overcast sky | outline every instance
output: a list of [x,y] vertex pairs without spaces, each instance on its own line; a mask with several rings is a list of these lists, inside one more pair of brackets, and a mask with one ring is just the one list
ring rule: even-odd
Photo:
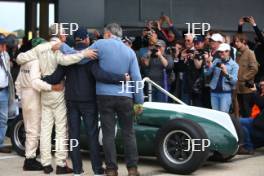
[[[24,29],[24,22],[25,14],[24,3],[8,2],[0,2],[0,28],[3,28],[7,30],[8,31],[13,31],[19,29]],[[49,20],[50,24],[54,22],[54,5],[50,5],[49,18]]]

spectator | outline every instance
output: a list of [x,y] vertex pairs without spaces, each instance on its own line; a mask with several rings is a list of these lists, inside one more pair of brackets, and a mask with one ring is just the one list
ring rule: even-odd
[[[167,82],[166,70],[172,69],[173,65],[173,61],[171,57],[166,55],[165,56],[165,51],[166,45],[164,41],[160,40],[158,40],[154,47],[149,49],[147,55],[144,56],[144,64],[145,66],[148,70],[148,75],[146,75],[155,82],[160,85],[166,89]],[[166,97],[164,94],[154,87],[153,86],[152,93],[152,100],[156,102],[166,102]]]
[[259,64],[259,67],[258,72],[255,77],[255,81],[258,82],[259,82],[260,78],[264,76],[264,41],[264,37],[257,25],[254,18],[251,16],[249,17],[244,17],[240,18],[239,23],[238,29],[238,33],[242,33],[243,24],[246,23],[247,23],[251,24],[257,36],[255,40],[256,40],[256,45],[254,49],[254,54],[255,52],[256,59]]
[[213,61],[215,58],[219,58],[219,55],[217,51],[219,46],[220,46],[220,44],[224,42],[224,39],[222,35],[218,33],[214,33],[210,38],[210,43],[209,41],[210,45],[211,53],[209,54],[213,57]]
[[253,95],[254,102],[259,109],[261,110],[259,115],[257,117],[253,118],[252,116],[247,118],[240,118],[241,127],[242,127],[244,134],[244,139],[243,144],[239,149],[238,154],[254,154],[254,152],[255,148],[260,147],[264,145],[264,137],[263,139],[264,134],[264,130],[263,126],[264,122],[264,116],[263,112],[264,106],[264,78],[261,78],[259,86],[260,86],[260,90]]
[[158,38],[164,41],[165,41],[167,46],[172,46],[176,40],[178,40],[182,38],[182,37],[179,32],[178,32],[173,24],[172,20],[167,16],[166,15],[162,15],[158,21],[156,23],[155,21],[153,26],[156,26],[158,27],[154,28],[155,31],[155,28],[158,35]]
[[[205,107],[209,104],[210,101],[209,96],[210,96],[209,92],[205,92],[209,90],[205,88],[204,78],[203,69],[205,62],[206,57],[208,56],[209,52],[205,47],[205,40],[204,36],[198,35],[200,36],[195,36],[194,41],[194,47],[195,49],[193,57],[193,71],[189,73],[192,74],[192,105],[196,106]],[[208,97],[208,99],[205,98]]]
[[174,47],[173,47],[169,49],[170,54],[172,57],[174,63],[173,65],[173,69],[171,74],[174,74],[174,78],[170,78],[171,80],[171,85],[170,92],[176,96],[176,97],[180,97],[181,93],[180,90],[180,86],[182,83],[182,75],[183,74],[181,69],[183,68],[179,67],[179,62],[181,62],[180,57],[182,51],[184,47],[184,42],[180,40],[175,42]]
[[182,74],[180,74],[180,79],[183,84],[180,85],[181,98],[183,102],[190,105],[191,103],[191,94],[192,88],[191,90],[192,84],[192,74],[189,73],[192,72],[194,67],[193,63],[192,56],[194,52],[194,45],[193,40],[194,36],[192,34],[189,34],[185,35],[185,43],[184,41],[185,46],[181,53],[181,57],[179,62],[177,64],[178,69],[180,67],[182,71]]
[[254,80],[255,76],[258,71],[258,64],[255,57],[255,54],[248,48],[246,35],[239,33],[241,34],[236,34],[234,37],[234,43],[236,48],[238,49],[239,53],[237,60],[237,61],[239,65],[238,77],[237,90],[238,96],[238,100],[240,111],[241,116],[244,117],[249,117],[251,113],[251,111],[253,104],[253,96],[254,90],[251,89],[254,87]]
[[141,66],[141,73],[143,77],[144,77],[150,73],[147,72],[149,72],[148,68],[145,66],[144,61],[144,56],[146,56],[148,52],[149,51],[154,47],[157,42],[158,38],[157,34],[154,30],[150,29],[147,29],[144,34],[147,34],[143,37],[145,37],[145,41],[147,41],[146,46],[145,46],[141,48],[140,49],[138,54],[139,60],[139,62]]
[[210,83],[211,93],[211,104],[213,109],[229,113],[229,111],[231,103],[231,93],[234,86],[236,85],[237,79],[238,66],[235,61],[230,58],[230,49],[231,51],[230,45],[223,43],[218,47],[217,51],[219,54],[220,58],[216,58],[213,62],[210,59],[208,63],[207,62],[207,66],[205,69],[205,74],[209,76],[212,75],[212,78]]
[[12,109],[10,109],[10,105],[12,105],[15,99],[15,95],[13,81],[11,74],[10,67],[10,58],[7,52],[6,51],[6,40],[4,35],[0,35],[0,152],[3,153],[10,153],[12,149],[5,147],[3,145],[7,129],[7,126],[8,116]]

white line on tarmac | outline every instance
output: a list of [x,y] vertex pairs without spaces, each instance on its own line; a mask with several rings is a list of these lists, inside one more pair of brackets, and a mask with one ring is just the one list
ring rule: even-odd
[[10,155],[12,156],[6,156],[0,157],[0,160],[9,159],[16,158],[20,156]]

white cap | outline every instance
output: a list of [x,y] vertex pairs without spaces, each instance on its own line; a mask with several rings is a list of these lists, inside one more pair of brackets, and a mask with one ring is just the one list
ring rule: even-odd
[[221,43],[223,44],[220,44],[218,49],[216,50],[219,51],[226,51],[226,50],[230,51],[231,49],[230,45],[226,43]]
[[213,34],[210,38],[211,39],[214,41],[219,42],[224,42],[224,39],[222,35],[218,33]]

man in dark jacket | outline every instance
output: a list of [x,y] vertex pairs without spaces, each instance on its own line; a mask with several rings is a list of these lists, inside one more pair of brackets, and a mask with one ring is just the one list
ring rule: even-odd
[[[67,110],[67,114],[69,130],[69,139],[76,139],[80,142],[80,136],[81,116],[85,126],[90,150],[92,166],[95,175],[103,175],[104,171],[102,167],[102,162],[99,151],[98,132],[98,118],[96,102],[96,81],[100,81],[106,83],[118,84],[122,81],[129,80],[129,76],[125,76],[125,73],[122,75],[110,73],[104,71],[99,68],[98,61],[94,60],[82,65],[75,64],[67,67],[59,66],[54,73],[50,76],[44,78],[43,80],[51,84],[55,84],[62,81],[66,75],[65,86],[65,95]],[[75,50],[81,50],[87,48],[89,44],[88,35],[87,31],[83,28],[79,28],[74,34],[75,44]],[[70,153],[73,165],[74,174],[80,174],[83,172],[82,163],[80,152],[80,146],[79,143],[77,147],[73,147]],[[68,51],[62,51],[65,52],[70,52]]]

